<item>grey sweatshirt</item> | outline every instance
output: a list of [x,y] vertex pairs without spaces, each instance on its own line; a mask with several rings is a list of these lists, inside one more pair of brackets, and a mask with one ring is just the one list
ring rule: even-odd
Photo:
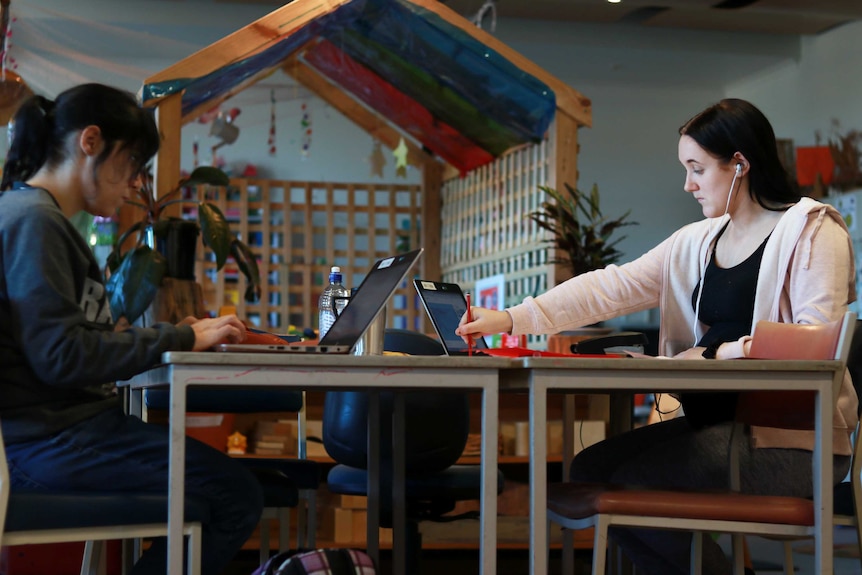
[[189,326],[178,327],[167,323],[115,332],[101,271],[90,249],[47,190],[17,187],[0,194],[0,416],[5,442],[12,443],[46,437],[106,410],[120,408],[114,381],[126,379],[158,363],[163,352],[171,350],[190,350],[194,343],[194,333]]

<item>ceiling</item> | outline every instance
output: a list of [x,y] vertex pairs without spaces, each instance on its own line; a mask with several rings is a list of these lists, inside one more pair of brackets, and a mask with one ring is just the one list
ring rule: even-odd
[[[592,23],[625,23],[651,27],[657,27],[802,35],[817,34],[853,20],[862,19],[862,1],[858,0],[622,0],[615,5],[603,0],[439,0],[463,16],[472,19],[483,11],[483,25],[490,22],[493,12],[482,7],[494,2],[498,18],[535,19]],[[283,0],[216,0],[225,3],[283,5]]]
[[[659,27],[788,34],[816,34],[853,20],[862,19],[862,0],[623,0],[615,4],[602,0],[494,0],[498,17],[503,18],[561,20],[594,23],[624,23]],[[477,16],[486,0],[445,0],[445,4],[456,11],[471,18]],[[483,21],[487,22],[490,15],[485,9]]]

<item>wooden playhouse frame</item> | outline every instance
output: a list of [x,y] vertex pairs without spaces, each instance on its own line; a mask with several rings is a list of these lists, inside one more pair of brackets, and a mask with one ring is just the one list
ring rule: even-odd
[[[488,47],[528,74],[545,83],[556,95],[556,113],[543,141],[509,150],[490,163],[463,175],[409,139],[407,161],[422,172],[415,209],[422,215],[417,240],[425,249],[418,276],[455,281],[470,289],[476,279],[497,273],[506,273],[506,305],[523,296],[542,291],[557,282],[558,267],[546,263],[554,256],[544,234],[523,217],[544,199],[537,185],[556,187],[564,182],[577,184],[578,129],[591,124],[591,102],[583,95],[436,0],[409,0],[410,4],[427,11]],[[268,68],[212,95],[192,109],[183,112],[183,91],[143,102],[154,109],[163,141],[153,168],[157,194],[172,188],[180,178],[181,127],[279,68],[389,148],[395,148],[404,134],[389,119],[365,106],[302,61],[295,52]],[[263,50],[352,0],[295,0],[145,80],[145,86],[185,78],[200,78]],[[315,279],[321,276],[334,256],[357,257],[334,247],[332,236],[337,234],[332,211],[327,212],[327,248],[291,247],[289,239],[281,244],[288,253],[281,263],[310,258],[296,283],[297,296],[280,298],[277,306],[269,305],[266,294],[257,309],[240,301],[239,314],[254,313],[264,318],[281,309],[290,317],[312,322],[309,311],[320,288]],[[253,189],[300,188],[309,200],[315,188],[331,195],[331,184],[261,181],[234,179],[241,196],[224,204],[247,214],[249,198],[249,185]],[[405,327],[422,327],[422,319],[409,311]],[[254,223],[240,222],[243,234],[255,232]],[[368,188],[367,182],[347,185],[350,190]],[[309,238],[313,235],[311,218],[304,220]],[[356,233],[348,224],[340,233]],[[261,260],[268,263],[269,247]],[[223,283],[218,296],[224,299]],[[282,221],[291,221],[282,213]]]

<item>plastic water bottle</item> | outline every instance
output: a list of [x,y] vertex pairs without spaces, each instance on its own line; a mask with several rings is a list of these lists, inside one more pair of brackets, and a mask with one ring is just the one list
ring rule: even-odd
[[346,306],[350,296],[350,291],[342,285],[343,279],[340,267],[332,265],[329,276],[329,283],[321,294],[319,301],[319,337],[322,339],[334,322],[337,316]]

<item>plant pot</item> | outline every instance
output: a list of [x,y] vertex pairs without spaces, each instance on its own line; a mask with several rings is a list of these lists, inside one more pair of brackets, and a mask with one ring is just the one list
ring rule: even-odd
[[166,259],[167,266],[165,276],[177,279],[195,280],[196,247],[200,230],[196,222],[181,220],[170,220],[163,236],[156,237],[156,248]]

